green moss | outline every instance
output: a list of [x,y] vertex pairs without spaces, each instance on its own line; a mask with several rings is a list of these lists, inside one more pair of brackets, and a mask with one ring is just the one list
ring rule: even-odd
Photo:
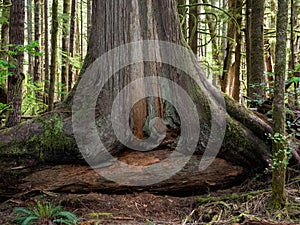
[[[224,146],[228,146],[229,150],[230,149],[235,147],[237,151],[238,152],[248,151],[248,149],[252,147],[251,146],[252,143],[245,139],[244,135],[242,133],[241,124],[234,120],[229,116],[227,114],[227,130],[225,134],[224,142],[225,142]],[[236,147],[234,146],[239,146],[239,148]]]
[[39,118],[37,121],[43,125],[43,133],[40,135],[32,137],[29,141],[26,142],[26,149],[30,149],[33,153],[37,157],[42,160],[48,160],[52,158],[54,159],[67,153],[68,150],[70,155],[75,148],[75,140],[71,137],[66,136],[63,132],[63,124],[61,116],[59,114],[55,114],[48,118]]

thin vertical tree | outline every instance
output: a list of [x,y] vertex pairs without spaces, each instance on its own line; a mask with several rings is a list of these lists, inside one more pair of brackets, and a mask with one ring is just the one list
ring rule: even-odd
[[[233,49],[234,45],[235,27],[234,20],[233,22],[231,18],[228,22],[227,31],[227,40],[225,52],[224,62],[223,67],[223,71],[221,79],[221,90],[226,93],[229,93],[229,73],[232,63]],[[228,2],[228,6],[230,14],[233,15],[234,13],[235,4],[235,0],[229,0]]]
[[[71,10],[70,21],[70,31],[69,50],[70,58],[74,58],[74,50],[75,32],[75,25],[76,7],[76,0],[72,0]],[[69,66],[68,77],[68,92],[72,90],[71,89],[73,85],[73,66],[71,62]]]
[[7,102],[11,108],[8,114],[8,117],[6,123],[6,127],[11,127],[17,125],[21,120],[22,110],[21,112],[22,100],[22,82],[24,78],[23,68],[24,52],[19,47],[24,45],[24,32],[25,28],[24,24],[25,20],[25,0],[13,0],[12,5],[10,11],[10,20],[9,35],[10,51],[15,52],[10,57],[11,64],[15,64],[15,68],[9,68],[9,71],[12,75],[8,77],[8,89]]
[[[295,69],[296,59],[296,53],[295,55],[296,49],[296,44],[298,41],[297,39],[295,42],[295,28],[298,26],[297,21],[298,4],[296,1],[292,0],[291,0],[290,15],[290,25],[291,29],[290,36],[290,56],[289,67],[290,71],[293,71]],[[293,100],[290,96],[289,100],[289,103],[292,105],[297,105],[298,99],[298,94],[299,82],[294,82],[293,88],[294,88],[294,98]],[[290,77],[295,76],[295,74],[291,73],[290,74],[289,78],[292,78]]]
[[241,0],[235,0],[235,18],[237,22],[238,27],[236,27],[235,32],[235,39],[236,43],[235,50],[235,65],[234,70],[235,68],[234,75],[234,80],[232,96],[236,101],[239,101],[240,99],[240,75],[241,69],[240,71],[241,65],[241,54],[242,34],[241,30],[242,24],[242,17],[243,5],[243,1]]
[[[219,51],[218,44],[216,37],[217,36],[216,29],[215,21],[214,20],[210,14],[208,9],[206,8],[208,7],[204,7],[206,15],[207,26],[208,26],[210,36],[211,40],[212,50],[212,57],[215,62],[218,71],[213,71],[215,72],[219,72],[219,68],[223,67],[222,66],[222,61],[221,52]],[[204,4],[208,4],[210,3],[206,0],[202,0]],[[214,1],[212,1],[212,5],[214,5]],[[205,43],[207,42],[206,40]]]
[[250,70],[247,78],[249,79],[249,97],[253,100],[264,100],[265,96],[264,90],[262,84],[265,83],[264,68],[265,67],[264,62],[264,10],[265,0],[252,0],[250,11],[250,17],[251,29],[250,40],[250,48],[249,57],[251,58],[250,65]]
[[251,74],[251,54],[250,56],[251,50],[251,12],[252,4],[251,0],[246,0],[246,26],[245,33],[246,51],[246,64],[247,84],[247,96],[250,96],[250,78],[249,78]]
[[69,61],[68,63],[69,51],[69,29],[70,9],[70,0],[64,0],[63,3],[63,13],[62,32],[62,56],[61,61],[62,59],[61,72],[61,83],[62,87],[61,96],[61,100],[63,100],[66,93],[67,93],[68,87],[67,88],[68,82],[68,67]]
[[[10,0],[3,0],[2,3],[3,4],[1,13],[2,17],[1,34],[1,38],[0,43],[2,51],[0,51],[0,56],[3,60],[7,61],[8,60],[8,56],[7,51],[8,53],[9,32],[9,20],[10,4]],[[6,86],[6,84],[3,84],[2,86]],[[5,101],[6,103],[6,98]],[[3,83],[5,83],[4,81]],[[1,82],[0,84],[1,85]]]
[[286,205],[286,201],[285,184],[286,174],[287,156],[286,152],[285,119],[285,87],[286,61],[287,34],[288,24],[288,0],[278,0],[278,9],[276,27],[276,36],[275,79],[274,91],[273,110],[273,143],[272,147],[273,155],[273,162],[272,185],[272,195],[270,200],[270,204],[273,208],[278,209]]
[[55,86],[55,82],[57,69],[57,61],[56,63],[57,57],[57,46],[58,26],[58,0],[53,0],[52,7],[52,18],[51,37],[51,58],[50,73],[50,77],[48,103],[48,111],[52,111],[53,110],[54,102]]
[[[34,0],[34,39],[37,44],[35,48],[35,52],[38,53],[40,53],[41,38],[41,0]],[[39,83],[41,82],[41,57],[39,54],[35,54],[34,60],[33,79],[34,82]]]
[[81,0],[80,3],[80,22],[79,20],[80,24],[80,58],[82,62],[84,56],[83,53],[83,35],[84,31],[83,30],[84,28],[83,21],[84,23],[83,18],[83,1]]
[[[74,53],[78,58],[80,61],[81,62],[83,61],[81,49],[81,43],[80,26],[80,1],[78,0],[77,3],[76,8],[76,13],[75,30],[75,53]],[[79,70],[77,69],[76,69],[74,77],[74,79],[78,79],[77,78],[79,74]]]
[[49,27],[48,20],[48,0],[44,0],[44,53],[45,51],[44,58],[44,91],[43,102],[48,105],[48,101],[49,85],[49,44],[49,35],[48,31]]
[[[189,42],[188,40],[189,45],[194,53],[195,54],[197,55],[198,45],[198,29],[199,15],[198,17],[199,11],[199,7],[195,5],[198,3],[198,0],[190,0],[190,2],[189,2],[191,6],[189,9],[189,20],[188,24],[189,30]],[[194,5],[194,6],[191,5],[195,4]]]
[[[27,0],[26,4],[27,22],[27,39],[28,43],[31,43],[33,40],[32,33],[33,35],[33,30],[32,26],[33,22],[32,15],[32,8],[33,10],[32,0]],[[34,63],[33,62],[33,58],[31,54],[28,54],[28,73],[31,78],[33,75],[33,67]]]
[[92,21],[92,0],[87,0],[87,39],[89,38],[90,34],[91,25]]

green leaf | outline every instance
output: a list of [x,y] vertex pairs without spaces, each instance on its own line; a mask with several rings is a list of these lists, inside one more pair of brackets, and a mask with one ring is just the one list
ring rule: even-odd
[[39,219],[37,218],[39,217],[34,216],[30,216],[28,217],[23,221],[21,225],[29,225],[33,224],[34,221]]
[[13,209],[13,212],[20,214],[25,214],[29,215],[32,214],[32,211],[22,207],[17,207]]
[[290,78],[290,82],[295,83],[296,83],[300,82],[300,77],[299,77],[294,76]]
[[76,215],[70,212],[64,211],[60,212],[56,214],[58,217],[64,217],[71,221],[77,221],[77,219]]

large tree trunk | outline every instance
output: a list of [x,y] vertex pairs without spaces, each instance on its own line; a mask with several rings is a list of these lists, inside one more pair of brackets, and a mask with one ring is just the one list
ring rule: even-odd
[[[207,81],[192,52],[180,46],[185,44],[182,40],[174,2],[170,0],[142,1],[117,0],[115,1],[93,1],[93,17],[88,52],[82,72],[77,83],[70,94],[57,111],[9,130],[0,131],[0,154],[5,155],[28,155],[57,163],[73,162],[84,158],[93,168],[97,168],[107,178],[128,186],[155,185],[157,191],[160,186],[157,181],[164,182],[164,191],[177,185],[178,189],[189,190],[196,178],[203,175],[204,180],[208,179],[211,170],[217,167],[221,159],[212,160],[216,156],[228,161],[220,164],[237,166],[236,170],[231,166],[227,175],[223,174],[218,185],[225,185],[229,173],[234,175],[230,178],[235,182],[248,172],[260,171],[267,166],[270,158],[270,147],[266,142],[265,133],[271,132],[271,127],[266,123],[228,97],[224,97]],[[139,150],[137,161],[144,157],[151,161],[143,151],[167,148],[173,153],[168,156],[157,157],[150,166],[138,167],[128,167],[116,160],[124,148],[124,143],[132,149]],[[137,45],[127,45],[125,56],[118,49],[111,52],[121,57],[113,58],[113,64],[107,56],[103,61],[96,59],[122,44],[150,39],[165,41],[165,46],[153,41]],[[117,106],[113,103],[122,89],[128,86],[129,98],[125,98]],[[180,93],[169,80],[179,84],[190,99],[183,98],[184,94]],[[137,56],[142,56],[145,61],[133,64],[128,62]],[[195,149],[195,154],[202,157],[200,163],[194,161],[192,155]],[[117,129],[113,130],[115,118],[126,121],[117,125]],[[140,78],[144,78],[135,86],[128,85]],[[134,105],[123,118],[127,105]],[[174,175],[178,178],[169,183],[167,179]],[[129,122],[131,129],[123,130]],[[118,132],[126,138],[121,141]],[[191,99],[194,106],[186,105]],[[159,77],[169,78],[167,83],[161,83],[167,81]],[[116,75],[109,79],[110,72]],[[153,62],[153,56],[160,62]],[[120,71],[115,65],[121,65]],[[71,106],[74,111],[71,118]],[[150,92],[153,97],[146,97]],[[164,140],[164,132],[168,133]],[[156,48],[150,48],[154,43]],[[106,73],[100,73],[102,68]],[[155,167],[156,161],[160,165]],[[139,173],[146,176],[139,177]],[[120,113],[111,115],[111,112]],[[149,137],[148,139],[136,139]],[[186,168],[178,173],[183,167]],[[204,170],[211,162],[212,164]],[[174,138],[171,134],[176,134]]]

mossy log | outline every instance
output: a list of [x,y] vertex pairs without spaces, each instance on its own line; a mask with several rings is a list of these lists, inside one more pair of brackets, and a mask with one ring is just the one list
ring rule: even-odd
[[[75,192],[84,192],[95,191],[119,193],[129,191],[150,191],[154,193],[166,193],[179,195],[198,194],[214,189],[226,188],[237,184],[241,182],[252,173],[259,172],[268,166],[270,159],[270,147],[264,134],[272,131],[270,126],[254,114],[227,97],[226,96],[227,112],[227,128],[222,146],[217,157],[209,167],[202,172],[198,167],[204,149],[200,142],[197,150],[183,169],[168,179],[156,184],[148,186],[127,186],[112,182],[100,176],[88,166],[83,166],[84,160],[76,144],[72,127],[72,118],[69,112],[57,111],[23,123],[16,127],[0,130],[0,157],[33,159],[38,162],[51,165],[74,164],[73,168],[54,166],[45,171],[47,179],[40,179],[42,175],[38,173],[31,176],[40,178],[34,181],[29,176],[25,180],[24,185],[29,185],[37,189],[45,189],[50,191]],[[126,148],[116,140],[115,135],[107,135],[111,128],[104,120],[99,128],[101,137],[103,133],[102,140],[110,153],[120,160],[106,164],[104,168],[96,169],[102,171],[109,171],[122,161],[130,165],[150,165],[158,163],[175,149],[171,146],[176,143],[176,139],[167,136],[168,140],[164,140],[161,146],[149,152],[134,151]],[[67,179],[65,171],[69,171]],[[53,173],[57,174],[51,179]],[[135,179],[134,175],[129,179]],[[20,185],[21,190],[25,187]]]
[[[72,128],[72,119],[70,113],[61,111],[59,112],[54,112],[26,122],[12,128],[0,130],[0,155],[11,157],[32,157],[41,161],[59,164],[77,161],[82,162],[82,157],[77,147]],[[227,128],[223,144],[218,156],[235,165],[241,166],[251,171],[258,171],[264,168],[268,165],[270,158],[270,147],[267,142],[266,134],[272,131],[270,125],[265,122],[253,113],[238,104],[228,97],[225,97],[228,115],[227,116]],[[110,128],[103,123],[100,132],[106,137],[103,140],[110,153],[115,154],[121,152],[124,146],[119,143],[114,135],[104,135]],[[202,155],[203,151],[203,147],[199,144],[196,154]]]

